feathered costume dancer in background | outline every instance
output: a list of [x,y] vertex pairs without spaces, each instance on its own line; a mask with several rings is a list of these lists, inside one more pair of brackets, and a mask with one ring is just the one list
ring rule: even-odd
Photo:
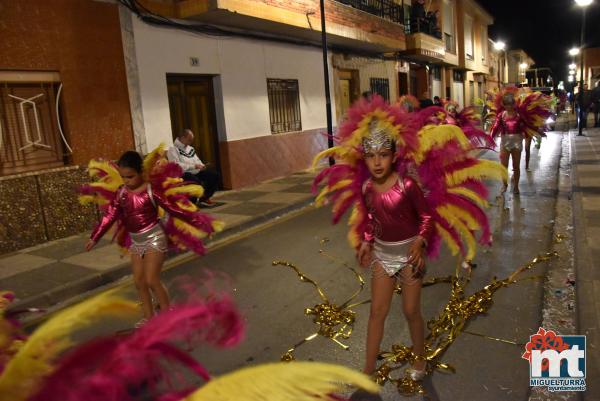
[[[176,401],[282,401],[342,400],[334,392],[344,390],[344,384],[354,385],[372,392],[378,391],[378,386],[366,377],[349,369],[333,365],[317,363],[276,363],[246,368],[213,379],[206,368],[189,354],[190,349],[203,344],[221,347],[232,347],[239,343],[244,334],[244,322],[229,296],[221,294],[211,294],[205,299],[188,300],[152,318],[143,328],[126,335],[113,335],[94,339],[76,347],[72,335],[105,318],[132,318],[137,312],[136,304],[109,292],[96,297],[56,314],[38,328],[8,362],[4,371],[0,373],[0,401],[126,401],[143,400]],[[0,337],[8,334],[5,327],[0,327]],[[208,382],[199,388],[200,382]]]
[[403,111],[408,112],[414,112],[419,110],[420,106],[419,100],[415,97],[411,95],[403,95],[398,99],[397,104]]
[[[421,246],[426,246],[429,255],[436,256],[439,252],[440,244],[443,239],[452,252],[470,260],[475,256],[477,246],[476,231],[481,231],[480,243],[490,245],[492,240],[488,219],[483,209],[487,204],[487,189],[482,180],[489,178],[500,179],[506,178],[506,170],[496,162],[475,159],[472,155],[473,144],[457,125],[423,125],[437,114],[441,108],[430,107],[418,113],[407,113],[397,106],[390,106],[381,97],[375,96],[370,101],[360,100],[348,110],[348,117],[339,130],[338,145],[317,155],[315,163],[322,158],[334,156],[339,163],[326,169],[315,178],[313,190],[324,181],[325,185],[316,199],[317,206],[332,202],[334,225],[351,206],[349,241],[357,250],[358,261],[373,268],[371,312],[367,337],[367,355],[364,372],[372,374],[383,332],[383,324],[389,308],[396,279],[402,283],[403,309],[407,319],[416,358],[413,367],[406,372],[414,380],[421,380],[426,373],[423,344],[423,320],[420,313],[420,291],[424,263]],[[425,116],[424,112],[431,109],[432,113]]]
[[[164,146],[162,144],[144,158],[143,173],[145,179],[150,185],[155,196],[164,200],[171,210],[166,210],[159,204],[159,213],[162,217],[168,212],[168,218],[163,218],[163,227],[168,238],[171,246],[179,250],[190,250],[200,255],[205,253],[203,239],[223,229],[223,223],[202,212],[190,201],[190,197],[198,197],[203,195],[203,189],[200,185],[186,183],[182,178],[182,169],[175,163],[169,162],[164,156]],[[110,205],[115,199],[124,183],[119,173],[117,164],[111,161],[96,159],[90,161],[88,167],[89,175],[94,181],[80,188],[81,195],[79,199],[82,204],[96,204],[103,213],[107,211]],[[125,253],[131,245],[131,239],[124,226],[122,220],[116,220],[116,226],[113,237]]]
[[[491,130],[492,137],[500,137],[500,159],[503,166],[508,167],[509,158],[512,158],[513,174],[513,194],[519,194],[520,164],[524,138],[530,145],[532,138],[543,135],[546,120],[551,114],[551,98],[539,92],[532,92],[527,89],[519,89],[515,87],[506,87],[497,94],[494,105],[495,121]],[[505,192],[509,183],[505,181],[501,192]],[[526,167],[529,168],[529,152],[527,150]]]
[[181,177],[183,173],[179,165],[167,161],[164,157],[164,150],[161,146],[148,155],[144,161],[136,151],[125,152],[115,166],[112,162],[91,160],[89,167],[89,174],[98,181],[82,186],[80,199],[82,203],[94,203],[100,206],[103,216],[86,246],[86,250],[90,251],[112,225],[116,224],[115,238],[121,247],[128,249],[131,256],[133,276],[141,302],[144,318],[137,325],[141,325],[155,313],[151,294],[155,296],[163,310],[169,308],[169,296],[160,279],[160,272],[169,244],[178,249],[190,249],[201,255],[205,252],[202,240],[222,228],[222,223],[203,213],[190,201],[190,197],[201,197],[203,190],[202,186],[185,183]]
[[461,129],[469,139],[474,147],[480,149],[495,149],[495,143],[492,137],[479,127],[482,123],[481,117],[472,106],[463,108],[460,112],[458,110],[459,106],[457,102],[450,100],[443,105],[447,115],[445,122],[446,124],[455,125],[461,128]]

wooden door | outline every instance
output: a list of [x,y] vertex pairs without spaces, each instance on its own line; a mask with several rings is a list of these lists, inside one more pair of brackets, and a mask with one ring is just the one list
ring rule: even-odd
[[341,109],[340,111],[342,115],[345,115],[347,111],[351,104],[351,91],[350,84],[351,86],[350,80],[346,79],[340,79],[341,97]]
[[219,144],[214,105],[215,103],[212,82],[212,77],[187,75],[167,75],[167,82],[172,131],[172,135],[175,139],[178,133],[187,128],[191,129],[194,133],[194,141],[193,146],[203,163],[210,163],[216,170],[220,172],[219,157]]
[[398,75],[398,81],[399,85],[398,92],[399,96],[398,97],[409,94],[409,82],[408,74],[406,73],[399,72]]

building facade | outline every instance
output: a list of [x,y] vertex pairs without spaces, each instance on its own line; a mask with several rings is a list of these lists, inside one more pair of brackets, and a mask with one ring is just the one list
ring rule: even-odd
[[34,0],[22,1],[0,0],[2,19],[2,39],[0,43],[0,195],[0,254],[88,230],[94,219],[95,210],[78,206],[76,188],[85,178],[84,167],[92,157],[116,158],[124,150],[134,147],[118,7],[106,2],[71,0]]
[[[588,87],[589,90],[595,87],[596,83],[600,81],[600,48],[588,48],[584,50],[583,54],[584,60],[584,82]],[[580,78],[580,67],[578,64],[576,79],[578,81]]]
[[529,68],[535,64],[535,62],[524,50],[520,49],[516,49],[507,51],[508,75],[508,83],[514,85],[527,84],[527,80],[526,73]]
[[[325,95],[319,1],[309,0],[288,2],[261,0],[232,1],[222,0],[208,4],[204,1],[164,1],[144,0],[144,6],[176,23],[168,27],[153,26],[142,21],[128,10],[132,34],[131,43],[127,44],[139,76],[137,83],[131,86],[139,88],[139,107],[131,107],[135,118],[140,115],[144,125],[136,136],[149,149],[161,142],[169,143],[181,129],[188,127],[196,132],[196,149],[203,159],[212,163],[221,172],[223,188],[239,188],[309,167],[313,156],[327,147]],[[386,6],[365,8],[362,1],[328,1],[324,2],[329,49],[328,58],[334,126],[352,102],[366,92],[375,92],[392,101],[398,97],[396,62],[390,55],[405,47],[402,7],[392,2]],[[192,33],[200,23],[223,27],[219,36],[204,32]]]

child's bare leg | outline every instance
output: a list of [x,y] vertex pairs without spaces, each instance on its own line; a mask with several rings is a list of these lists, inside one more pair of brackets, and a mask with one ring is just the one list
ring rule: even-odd
[[133,277],[134,277],[134,281],[142,307],[144,318],[148,319],[152,317],[153,313],[150,291],[145,279],[144,270],[144,260],[141,255],[133,254],[132,253],[131,257]]
[[519,150],[513,150],[511,153],[513,168],[513,191],[516,195],[520,193],[519,187],[520,175],[520,165],[521,151]]
[[[504,149],[500,149],[500,161],[502,165],[506,168],[508,168],[509,158],[510,154]],[[506,191],[508,184],[506,180],[503,181],[503,186],[501,191],[504,192]]]
[[164,259],[164,252],[147,252],[144,258],[144,268],[146,284],[152,291],[159,303],[161,310],[168,310],[170,303],[169,296],[167,291],[160,279],[160,274]]
[[[415,355],[423,357],[425,355],[424,344],[424,321],[421,312],[421,296],[422,280],[417,280],[419,281],[409,284],[402,284],[402,300],[403,312],[407,321]],[[413,367],[418,370],[424,370],[426,362],[423,360],[418,360],[414,363]]]
[[378,262],[374,267],[371,284],[371,301],[370,314],[368,323],[366,353],[366,360],[363,372],[367,374],[372,374],[375,369],[377,356],[379,352],[385,324],[385,320],[390,308],[391,302],[395,287],[396,279],[388,276]]
[[526,170],[529,170],[530,158],[530,151],[532,139],[530,136],[529,138],[525,139],[525,154]]

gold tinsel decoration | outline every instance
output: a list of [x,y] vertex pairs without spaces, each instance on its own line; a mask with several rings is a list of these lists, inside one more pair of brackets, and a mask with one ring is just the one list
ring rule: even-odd
[[[558,256],[558,252],[547,252],[536,257],[517,269],[505,279],[499,280],[495,278],[486,286],[469,296],[465,296],[465,289],[470,281],[471,269],[462,269],[467,273],[461,274],[462,259],[458,261],[454,275],[429,279],[423,282],[423,287],[449,282],[451,289],[450,298],[440,314],[427,322],[429,333],[425,340],[425,356],[427,373],[431,374],[435,369],[455,373],[455,367],[440,361],[442,355],[462,332],[514,345],[521,345],[516,342],[497,338],[464,330],[466,323],[476,315],[486,313],[493,304],[493,295],[500,289],[521,281],[541,278],[537,276],[517,280],[518,276],[540,264]],[[351,303],[363,290],[365,282],[361,275],[352,267],[343,262],[346,268],[353,272],[359,284],[359,288],[340,306],[330,302],[324,291],[317,282],[307,276],[294,264],[284,261],[272,261],[273,266],[285,266],[294,270],[302,282],[313,284],[323,302],[305,310],[305,314],[312,317],[313,322],[318,325],[318,330],[294,345],[281,358],[282,362],[295,360],[293,353],[300,346],[320,336],[330,339],[343,348],[349,348],[337,338],[348,339],[352,333],[357,314],[351,308],[371,302],[369,300]],[[380,353],[380,358],[384,361],[375,372],[374,380],[382,386],[387,380],[395,385],[400,393],[407,396],[425,393],[422,384],[413,380],[406,374],[394,379],[391,374],[406,364],[413,364],[417,357],[408,346],[401,344],[394,344],[391,350]],[[338,260],[321,249],[320,254],[334,261]],[[401,294],[401,288],[398,284],[396,292]],[[558,241],[565,237],[556,235]],[[322,239],[321,246],[329,240]]]

